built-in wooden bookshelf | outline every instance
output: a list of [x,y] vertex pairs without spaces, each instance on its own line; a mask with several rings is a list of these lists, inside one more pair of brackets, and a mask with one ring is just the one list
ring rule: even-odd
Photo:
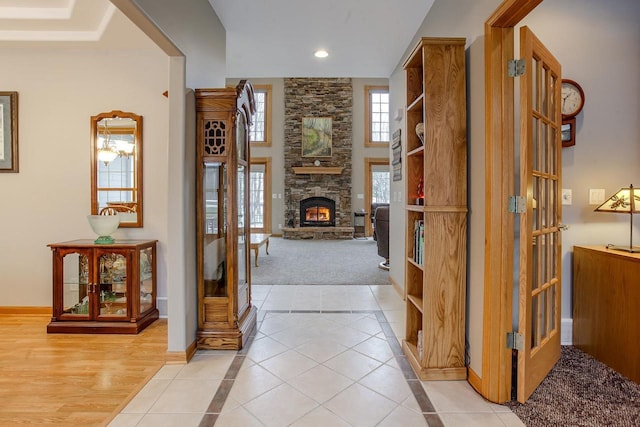
[[[465,359],[466,238],[467,220],[467,170],[465,38],[422,38],[405,62],[407,103],[406,112],[406,182],[407,186],[405,280],[406,298],[406,338],[403,343],[404,353],[421,380],[466,379],[467,371]],[[425,124],[423,141],[417,136],[416,127],[420,123]]]

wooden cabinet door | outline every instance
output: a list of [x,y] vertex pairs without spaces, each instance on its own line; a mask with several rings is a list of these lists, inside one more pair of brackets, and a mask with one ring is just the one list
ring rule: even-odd
[[105,247],[95,249],[94,259],[95,277],[95,284],[91,297],[92,311],[94,320],[111,321],[126,321],[133,317],[131,308],[132,290],[132,282],[134,274],[131,256],[132,251],[127,249],[118,249]]
[[520,32],[520,56],[526,60],[526,73],[520,79],[520,117],[521,125],[520,194],[526,197],[526,211],[520,214],[519,334],[523,337],[524,347],[518,353],[517,398],[519,402],[525,402],[555,364],[560,354],[561,250],[560,222],[561,216],[561,142],[560,138],[561,116],[560,110],[561,68],[559,63],[526,26]]
[[93,250],[84,248],[56,248],[54,257],[53,274],[53,318],[60,320],[85,321],[91,319],[90,298],[93,284],[94,270],[92,261],[93,257]]

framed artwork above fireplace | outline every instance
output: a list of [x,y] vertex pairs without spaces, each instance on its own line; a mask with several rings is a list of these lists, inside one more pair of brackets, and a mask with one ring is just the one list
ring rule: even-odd
[[302,157],[331,157],[332,153],[332,119],[329,117],[302,117]]

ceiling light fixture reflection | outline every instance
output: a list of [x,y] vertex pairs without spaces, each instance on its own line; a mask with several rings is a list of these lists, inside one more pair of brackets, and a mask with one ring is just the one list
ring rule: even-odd
[[314,56],[318,58],[324,58],[328,57],[329,54],[328,53],[326,50],[321,49],[314,52]]

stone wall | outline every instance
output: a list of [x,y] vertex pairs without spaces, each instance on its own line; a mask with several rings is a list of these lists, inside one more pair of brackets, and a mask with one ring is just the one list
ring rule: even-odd
[[[336,226],[352,226],[351,196],[352,154],[352,118],[353,94],[351,78],[285,78],[284,83],[285,107],[284,156],[285,178],[285,191],[287,227],[299,227],[299,201],[305,198],[315,196],[323,196],[336,201]],[[332,121],[332,152],[330,157],[302,157],[302,117],[330,117]],[[292,167],[313,167],[316,160],[320,161],[320,167],[343,167],[342,174],[295,174]]]

